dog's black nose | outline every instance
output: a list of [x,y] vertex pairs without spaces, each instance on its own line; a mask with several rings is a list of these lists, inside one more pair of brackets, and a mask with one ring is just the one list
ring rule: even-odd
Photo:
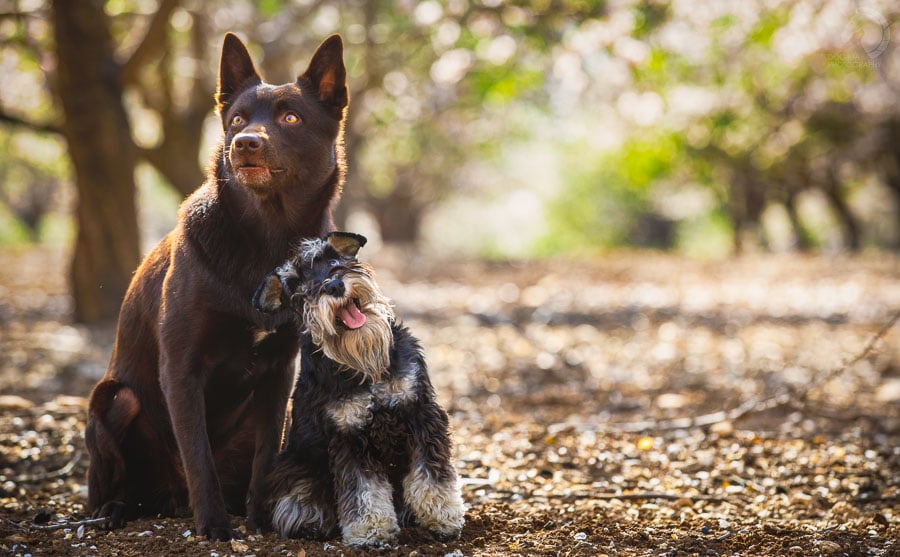
[[331,296],[340,297],[344,295],[345,289],[343,282],[339,279],[328,279],[324,284],[323,288],[325,293]]
[[258,151],[262,148],[262,140],[259,135],[252,133],[240,133],[233,138],[233,148],[240,153],[254,153]]

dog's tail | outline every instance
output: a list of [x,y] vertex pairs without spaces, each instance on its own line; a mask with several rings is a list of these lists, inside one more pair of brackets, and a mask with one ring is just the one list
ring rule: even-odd
[[129,427],[141,409],[141,404],[135,392],[127,386],[111,379],[106,379],[97,384],[91,395],[88,412],[88,421],[85,433],[85,441],[90,457],[90,463],[87,474],[88,486],[88,510],[94,518],[109,517],[111,527],[120,527],[124,519],[125,505],[124,501],[127,490],[125,461],[122,452],[122,442]]

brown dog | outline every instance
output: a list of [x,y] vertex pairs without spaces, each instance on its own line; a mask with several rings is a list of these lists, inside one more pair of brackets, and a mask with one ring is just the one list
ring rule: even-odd
[[153,250],[139,266],[121,307],[116,340],[107,373],[91,393],[86,442],[92,460],[88,471],[89,511],[96,517],[107,517],[114,528],[133,516],[183,514],[190,503],[199,534],[222,540],[233,537],[227,512],[246,513],[251,527],[259,523],[263,483],[279,446],[299,336],[290,312],[266,316],[252,308],[252,296],[266,273],[284,261],[303,238],[318,237],[332,229],[331,208],[339,196],[344,177],[343,122],[348,99],[340,36],[331,36],[320,45],[305,72],[295,82],[277,86],[264,83],[256,71],[244,44],[230,33],[224,39],[216,101],[225,131],[205,183],[182,204],[178,225]]

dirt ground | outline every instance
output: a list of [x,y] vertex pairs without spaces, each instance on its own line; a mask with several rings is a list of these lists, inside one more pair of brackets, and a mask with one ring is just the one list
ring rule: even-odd
[[[585,262],[498,263],[432,261],[384,250],[369,257],[400,314],[425,345],[433,380],[454,427],[455,454],[467,505],[466,525],[460,540],[443,544],[417,528],[404,530],[396,545],[370,553],[408,557],[431,555],[900,555],[900,324],[884,329],[900,307],[900,258],[877,253],[854,258],[762,256],[712,263],[652,254],[620,254]],[[0,256],[0,555],[250,555],[331,556],[360,554],[340,543],[282,539],[245,531],[240,542],[209,542],[194,536],[190,519],[160,517],[128,523],[124,529],[108,532],[91,525],[60,527],[59,522],[84,520],[86,454],[83,445],[86,394],[104,370],[112,342],[111,328],[87,329],[67,322],[70,303],[64,288],[65,253],[35,249]]]

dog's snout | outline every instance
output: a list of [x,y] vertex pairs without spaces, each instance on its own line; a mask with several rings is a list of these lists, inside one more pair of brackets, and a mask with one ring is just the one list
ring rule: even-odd
[[233,147],[237,152],[245,154],[255,153],[261,150],[263,144],[263,140],[258,134],[252,133],[241,133],[233,138]]
[[326,294],[332,296],[336,297],[340,297],[344,295],[345,289],[343,282],[339,279],[329,279],[325,282],[323,287]]

